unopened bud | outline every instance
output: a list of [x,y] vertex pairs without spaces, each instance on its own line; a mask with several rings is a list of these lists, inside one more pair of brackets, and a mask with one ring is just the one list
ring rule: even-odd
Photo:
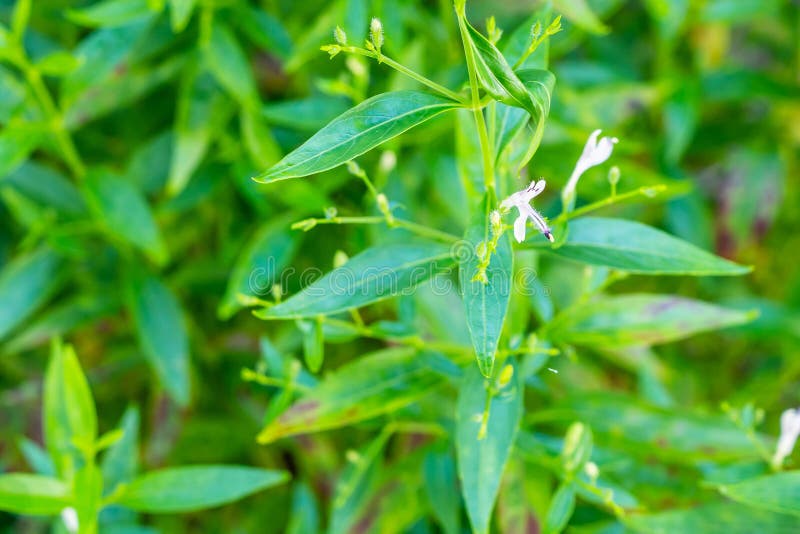
[[597,465],[592,461],[588,461],[584,466],[584,470],[587,476],[594,482],[598,478],[599,474],[599,469]]
[[389,173],[396,167],[397,161],[396,153],[391,150],[387,150],[382,153],[380,157],[379,164],[380,170],[384,173]]
[[332,219],[336,217],[338,213],[338,209],[334,206],[330,206],[330,207],[325,208],[324,214],[326,219]]
[[341,52],[341,46],[337,44],[333,45],[325,45],[319,48],[329,54],[329,58],[332,59]]
[[497,236],[501,234],[503,229],[501,216],[498,210],[493,210],[490,215],[490,220],[492,232],[493,236]]
[[488,251],[486,241],[482,241],[476,245],[475,251],[478,258],[480,262],[484,261],[487,255]]
[[345,455],[348,462],[355,464],[357,464],[361,459],[361,455],[356,451],[352,449],[348,449],[350,450],[347,450]]
[[334,30],[334,38],[336,42],[341,45],[347,45],[347,36],[345,32],[338,24]]
[[498,384],[499,388],[504,388],[510,383],[514,373],[514,369],[512,365],[509,364],[505,365],[500,374],[498,380]]
[[364,65],[363,59],[357,56],[348,56],[345,62],[347,67],[353,75],[357,78],[361,78],[366,77],[367,71]]
[[292,224],[291,228],[295,230],[299,229],[306,232],[314,228],[317,224],[317,220],[313,218],[302,220]]
[[378,208],[383,215],[386,219],[388,224],[390,225],[394,223],[394,219],[392,214],[390,208],[389,202],[387,198],[384,193],[379,193],[376,197],[376,201]]
[[381,48],[384,42],[384,38],[382,24],[379,18],[373,17],[370,23],[370,38],[373,45],[378,53],[380,53]]
[[615,185],[619,182],[620,178],[620,170],[618,166],[612,166],[608,173],[608,180],[610,184]]
[[538,40],[542,33],[542,27],[541,22],[537,21],[536,23],[532,25],[531,30],[531,39],[534,41]]
[[275,301],[276,302],[280,302],[283,294],[282,285],[277,283],[272,285],[271,292],[272,296]]
[[348,255],[342,250],[337,250],[334,255],[333,262],[333,267],[338,268],[346,264],[349,259]]
[[362,168],[354,160],[346,161],[346,167],[349,173],[355,176],[360,177],[365,174]]
[[561,21],[561,14],[553,20],[549,26],[546,31],[547,35],[550,36],[554,35],[562,30]]

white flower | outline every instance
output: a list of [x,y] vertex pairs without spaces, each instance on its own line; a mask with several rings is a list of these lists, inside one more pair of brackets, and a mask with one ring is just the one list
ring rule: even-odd
[[780,434],[773,459],[773,465],[777,466],[781,466],[785,458],[791,454],[797,440],[800,435],[800,408],[796,409],[788,409],[783,412],[780,419]]
[[581,156],[577,162],[568,182],[562,193],[562,198],[566,204],[573,200],[576,186],[582,174],[591,167],[596,166],[606,161],[611,155],[614,146],[619,140],[615,137],[603,137],[598,141],[597,139],[601,132],[599,129],[592,132],[587,141]]
[[79,527],[78,518],[76,510],[72,507],[66,507],[62,510],[60,515],[65,527],[70,533],[74,533],[78,532]]
[[554,241],[551,231],[545,220],[534,208],[530,206],[530,201],[544,190],[546,184],[545,180],[533,180],[527,188],[511,195],[500,204],[500,209],[505,213],[513,208],[517,208],[520,214],[514,223],[514,236],[519,243],[525,239],[527,219],[531,219],[536,227],[543,233],[546,238],[552,242]]

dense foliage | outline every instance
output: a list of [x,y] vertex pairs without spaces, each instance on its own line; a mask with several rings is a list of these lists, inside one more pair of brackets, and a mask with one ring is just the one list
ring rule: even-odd
[[385,0],[173,0],[19,1],[0,5],[0,531],[107,533],[196,532],[503,532],[796,532],[800,523],[800,478],[792,452],[799,430],[800,275],[792,254],[800,245],[797,172],[800,141],[800,6],[787,0],[536,0],[508,2]]

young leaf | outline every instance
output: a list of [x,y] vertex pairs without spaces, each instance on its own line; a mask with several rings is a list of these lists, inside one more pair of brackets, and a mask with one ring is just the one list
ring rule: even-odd
[[127,485],[116,503],[141,512],[160,513],[190,512],[221,505],[232,502],[268,488],[284,483],[290,478],[287,472],[238,466],[204,465],[163,469],[145,474],[136,478]]
[[505,377],[505,369],[497,381],[487,379],[472,365],[466,370],[459,391],[456,413],[456,443],[459,476],[468,516],[474,532],[484,534],[488,532],[492,512],[500,485],[501,478],[519,427],[523,409],[522,400],[523,389],[521,381],[513,363],[509,362],[511,377]]
[[110,234],[142,250],[155,262],[161,264],[166,262],[168,253],[157,226],[145,198],[130,182],[107,171],[95,171],[88,174],[84,183],[85,197]]
[[566,526],[574,511],[576,500],[575,484],[570,481],[568,482],[562,482],[552,499],[545,520],[545,527],[544,532],[548,534],[556,534],[561,532]]
[[174,33],[180,33],[186,28],[194,10],[197,0],[169,0],[170,18],[171,27]]
[[416,126],[444,112],[458,108],[459,104],[440,96],[414,91],[398,91],[378,95],[365,101],[341,115],[319,131],[301,146],[286,156],[276,165],[254,178],[258,182],[266,183],[318,173],[338,166],[358,156]]
[[698,333],[745,323],[753,319],[752,313],[729,309],[700,301],[669,295],[639,294],[629,294],[621,296],[605,297],[564,311],[546,326],[546,335],[552,342],[605,347],[616,347],[628,345],[648,345],[668,342],[685,338]]
[[324,358],[324,346],[323,323],[321,318],[317,318],[310,321],[302,321],[300,322],[303,333],[303,351],[306,364],[309,370],[313,373],[318,373],[322,366]]
[[499,239],[496,250],[491,255],[490,262],[485,272],[486,281],[476,278],[481,260],[476,252],[480,244],[486,245],[492,239],[489,218],[489,213],[492,208],[491,196],[487,193],[471,225],[467,228],[464,238],[467,253],[463,259],[459,258],[459,280],[468,327],[480,370],[484,376],[491,376],[498,345],[509,303],[513,273],[513,255],[510,239],[507,232]]
[[437,274],[446,271],[453,261],[449,248],[442,244],[418,240],[412,240],[401,243],[393,243],[372,247],[351,258],[346,264],[334,270],[307,286],[299,293],[279,304],[256,312],[256,316],[263,319],[278,319],[299,318],[331,314],[366,305],[395,295],[407,293],[417,285]]
[[393,412],[415,401],[433,390],[443,379],[440,375],[430,372],[424,360],[412,348],[395,348],[381,351],[360,358],[330,374],[313,390],[294,404],[263,430],[257,438],[260,443],[268,443],[287,436],[320,431],[345,426],[383,414]]
[[59,474],[66,479],[74,473],[81,455],[77,453],[90,451],[93,447],[97,432],[97,418],[94,400],[73,348],[53,341],[50,360],[45,374],[43,400],[43,414],[45,442]]
[[719,491],[725,496],[751,507],[782,513],[800,516],[800,471],[793,471],[779,473],[747,480],[733,484],[720,486]]
[[186,329],[179,302],[169,289],[158,279],[148,275],[135,275],[130,278],[127,288],[127,302],[130,313],[134,320],[141,347],[144,353],[160,381],[172,398],[182,405],[186,405],[189,400],[189,350]]
[[62,509],[70,503],[71,495],[69,486],[60,480],[46,476],[20,473],[9,473],[0,475],[0,510],[14,514],[35,515],[50,515],[59,513]]
[[288,229],[286,220],[268,222],[260,228],[248,243],[236,262],[230,276],[225,293],[217,309],[218,316],[223,319],[228,319],[243,306],[239,300],[239,295],[252,296],[262,296],[269,293],[274,283],[278,283],[281,271],[286,267],[294,256],[300,241],[300,234]]
[[647,515],[632,515],[624,519],[625,527],[633,532],[642,534],[669,533],[738,534],[751,534],[756,532],[783,533],[789,534],[797,530],[797,516],[782,514],[745,507],[738,503],[719,502],[688,509],[679,509]]
[[595,217],[582,217],[570,223],[567,241],[561,246],[547,250],[552,253],[576,261],[593,265],[606,266],[629,272],[642,274],[707,276],[740,275],[748,273],[750,269],[714,255],[659,230],[637,222],[619,219]]
[[128,482],[133,479],[138,468],[138,453],[139,423],[140,417],[138,408],[131,406],[125,412],[120,423],[119,429],[123,432],[122,437],[108,449],[103,457],[102,465],[103,487],[106,493],[113,492],[118,484]]
[[220,84],[238,101],[241,106],[254,108],[258,103],[258,96],[252,70],[245,55],[233,33],[227,26],[215,18],[212,29],[210,41],[206,50],[206,60],[210,70]]
[[3,131],[0,134],[0,178],[3,178],[14,171],[25,162],[36,147],[39,142],[40,138],[39,134],[28,127],[15,125],[11,126],[4,125]]
[[9,332],[23,321],[49,298],[58,285],[59,277],[59,268],[62,263],[60,257],[54,252],[46,247],[30,254],[16,258],[5,266],[0,273],[0,300],[3,304],[0,308],[0,339],[4,338]]

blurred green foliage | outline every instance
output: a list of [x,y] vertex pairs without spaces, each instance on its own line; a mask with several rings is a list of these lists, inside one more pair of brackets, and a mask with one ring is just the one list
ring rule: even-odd
[[[0,0],[0,473],[0,532],[66,532],[73,509],[82,532],[145,532],[703,532],[796,532],[799,521],[797,454],[785,449],[800,399],[800,275],[793,255],[800,247],[798,164],[800,141],[800,5],[788,0],[550,0],[467,2],[468,24],[450,0],[350,0],[296,2],[289,0],[102,0],[98,2]],[[539,176],[549,185],[534,201],[553,227],[554,245],[530,229],[522,244],[511,241],[511,219],[493,223],[491,210]],[[597,129],[619,140],[609,161],[586,171],[574,197],[565,186],[590,132]]]

